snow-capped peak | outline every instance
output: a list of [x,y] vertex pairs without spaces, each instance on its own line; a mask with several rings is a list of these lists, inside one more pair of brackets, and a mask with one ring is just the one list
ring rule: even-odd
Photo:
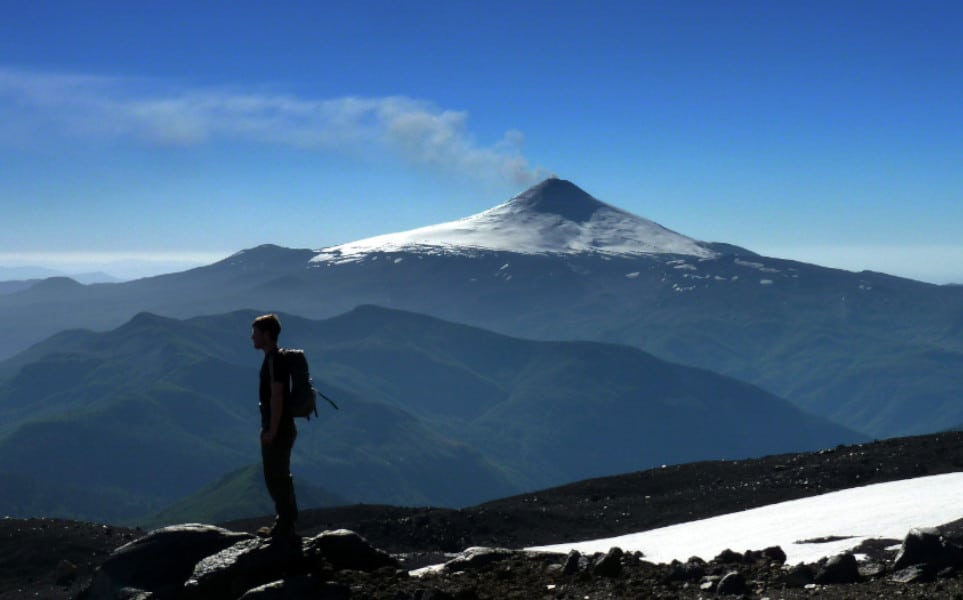
[[479,251],[504,251],[533,254],[555,254],[596,253],[617,255],[674,254],[708,257],[716,254],[699,242],[669,230],[653,222],[597,200],[569,181],[551,177],[504,203],[478,214],[454,221],[391,234],[378,236],[324,249],[312,260],[320,262],[337,262],[357,260],[367,254],[377,252],[454,253],[461,254]]

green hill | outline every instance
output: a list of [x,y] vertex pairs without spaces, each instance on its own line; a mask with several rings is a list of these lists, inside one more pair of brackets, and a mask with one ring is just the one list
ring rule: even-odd
[[[318,386],[341,405],[340,412],[323,407],[319,418],[301,423],[292,468],[301,486],[318,485],[349,502],[463,506],[532,489],[664,464],[714,458],[735,458],[823,447],[862,439],[857,434],[801,412],[787,402],[757,388],[709,372],[664,362],[634,348],[596,343],[527,341],[411,313],[367,306],[322,322],[282,314],[282,345],[306,348]],[[256,384],[261,355],[250,347],[250,324],[257,311],[245,311],[178,321],[143,313],[115,330],[102,333],[74,331],[60,333],[0,366],[0,470],[97,494],[120,493],[128,498],[123,511],[111,506],[110,519],[131,519],[180,501],[232,471],[259,462]],[[61,514],[65,503],[55,496],[34,498],[33,514]]]
[[[188,497],[146,518],[134,520],[135,524],[145,527],[158,527],[171,524],[192,522],[219,523],[249,517],[273,514],[274,507],[263,482],[263,470],[260,464],[255,464],[231,472]],[[346,499],[306,482],[298,481],[296,490],[300,509],[321,508],[346,504]]]

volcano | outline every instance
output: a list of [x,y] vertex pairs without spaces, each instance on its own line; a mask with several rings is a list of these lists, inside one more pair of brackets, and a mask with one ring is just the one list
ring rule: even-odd
[[318,262],[339,262],[360,260],[373,253],[402,252],[421,254],[471,254],[480,251],[496,251],[526,254],[571,254],[592,253],[623,256],[670,254],[707,258],[717,256],[709,245],[670,230],[656,223],[600,201],[569,181],[551,177],[506,202],[481,213],[454,221],[365,239],[324,249],[313,261]]

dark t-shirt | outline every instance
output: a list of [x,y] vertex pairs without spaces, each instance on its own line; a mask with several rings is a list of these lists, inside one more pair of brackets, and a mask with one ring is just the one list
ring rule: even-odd
[[[268,353],[265,357],[260,370],[259,401],[259,406],[261,415],[262,427],[266,429],[270,426],[271,418],[271,369],[269,361],[273,361],[273,381],[284,384],[285,399],[289,393],[289,371],[286,363],[279,355],[278,350]],[[282,412],[282,419],[286,416]]]

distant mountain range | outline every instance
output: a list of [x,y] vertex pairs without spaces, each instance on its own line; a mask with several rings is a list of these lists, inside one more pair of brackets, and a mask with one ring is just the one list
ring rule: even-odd
[[[702,370],[665,362],[634,348],[600,343],[527,341],[407,312],[367,306],[322,322],[283,314],[283,344],[306,349],[321,389],[341,404],[340,412],[321,407],[320,418],[302,424],[293,469],[305,489],[324,488],[312,498],[338,497],[348,502],[459,506],[575,480],[709,458],[737,458],[824,447],[863,439],[859,434],[804,413],[787,402],[750,385]],[[198,492],[227,473],[258,462],[256,384],[261,355],[250,347],[249,332],[256,311],[176,320],[143,313],[111,332],[69,331],[53,336],[0,365],[0,475],[31,493],[31,504],[0,505],[0,514],[40,514],[79,517],[92,520],[181,519],[189,509],[217,515],[218,500],[253,485],[249,469]]]
[[120,282],[120,279],[103,272],[96,272],[69,274],[59,271],[42,267],[31,267],[27,266],[17,267],[10,267],[0,266],[0,293],[4,293],[18,283],[29,285],[39,280],[54,277],[69,277],[83,284]]
[[0,358],[10,357],[48,336],[72,328],[111,330],[144,310],[178,319],[256,307],[314,318],[328,318],[367,303],[422,313],[503,333],[545,340],[594,340],[634,346],[667,360],[708,369],[757,385],[811,412],[875,437],[932,432],[963,421],[963,287],[932,285],[870,272],[855,273],[757,255],[736,246],[698,241],[596,200],[570,182],[552,178],[499,206],[462,220],[369,239],[317,251],[266,245],[243,251],[217,263],[183,272],[118,284],[81,285],[66,279],[48,279],[18,292],[0,295]]

